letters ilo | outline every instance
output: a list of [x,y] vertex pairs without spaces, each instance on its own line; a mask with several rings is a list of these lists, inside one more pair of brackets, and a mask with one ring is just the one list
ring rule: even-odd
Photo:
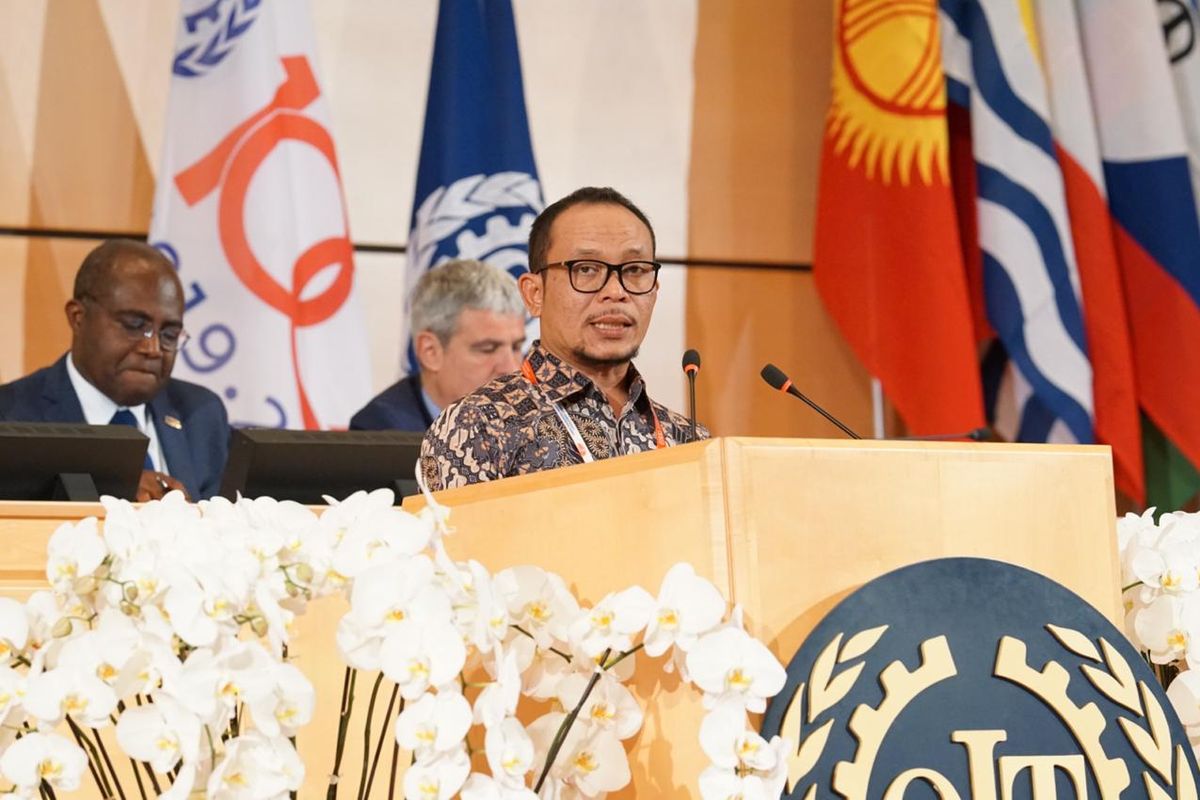
[[[975,731],[955,731],[951,737],[952,741],[963,745],[967,756],[972,800],[997,800],[997,782],[1000,789],[1000,800],[1011,800],[1014,786],[1019,776],[1028,771],[1033,800],[1057,800],[1055,769],[1061,769],[1068,775],[1072,783],[1076,800],[1087,800],[1086,762],[1082,754],[1051,756],[1004,756],[996,760],[993,755],[996,744],[1006,740],[1006,732],[999,730],[980,730]],[[942,774],[927,768],[914,768],[901,773],[891,782],[883,796],[883,800],[903,800],[908,786],[917,781],[923,781],[936,791],[941,800],[963,800],[950,781]]]

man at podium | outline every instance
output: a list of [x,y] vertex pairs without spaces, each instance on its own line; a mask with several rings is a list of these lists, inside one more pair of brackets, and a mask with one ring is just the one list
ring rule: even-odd
[[[427,433],[422,446],[421,469],[431,491],[670,446],[692,440],[690,420],[649,399],[643,380],[632,362],[648,329],[658,291],[654,233],[645,213],[612,188],[585,187],[548,206],[533,223],[529,241],[530,272],[522,275],[518,283],[528,313],[540,319],[541,339],[534,342],[519,371],[499,377],[445,409]],[[708,431],[697,426],[695,439],[708,438]]]

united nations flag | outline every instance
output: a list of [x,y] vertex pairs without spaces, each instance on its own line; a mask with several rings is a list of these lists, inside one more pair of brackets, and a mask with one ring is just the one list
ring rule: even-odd
[[[510,0],[440,0],[438,19],[408,249],[408,291],[425,271],[443,261],[458,258],[477,259],[517,275],[528,269],[527,237],[533,220],[544,205],[531,145],[513,12]],[[536,321],[530,321],[529,339],[536,337]],[[410,372],[417,366],[410,353]]]
[[1089,605],[1062,586],[1023,568],[984,559],[954,558],[921,563],[884,575],[848,597],[811,633],[788,667],[788,683],[765,713],[763,737],[781,734],[796,743],[790,758],[785,797],[902,800],[999,800],[1075,798],[1197,799],[1196,761],[1179,721],[1149,668],[1120,632]]

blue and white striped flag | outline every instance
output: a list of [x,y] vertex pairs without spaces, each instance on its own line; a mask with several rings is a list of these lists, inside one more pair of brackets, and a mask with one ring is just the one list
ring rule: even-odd
[[1036,32],[1024,23],[1018,4],[1005,0],[939,0],[943,24],[943,55],[949,101],[969,108],[977,185],[977,214],[987,314],[1009,361],[998,392],[989,391],[995,428],[1008,439],[1024,441],[1091,442],[1095,440],[1092,366],[1089,358],[1081,299],[1081,287],[1063,181],[1051,127],[1045,76],[1037,57]]
[[[532,221],[544,206],[530,139],[515,25],[510,0],[440,0],[439,11],[408,249],[408,291],[426,270],[454,258],[475,258],[517,275],[528,270],[527,238]],[[535,319],[528,332],[530,340],[537,334]],[[417,368],[409,352],[410,372]]]

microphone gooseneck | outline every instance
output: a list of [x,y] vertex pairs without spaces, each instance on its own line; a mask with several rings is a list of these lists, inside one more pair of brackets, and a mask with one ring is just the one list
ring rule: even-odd
[[791,380],[783,371],[773,364],[767,363],[762,369],[760,374],[764,381],[773,388],[790,395],[797,397],[852,439],[861,439],[863,438],[815,402],[796,389]]
[[689,385],[690,407],[689,421],[690,425],[690,437],[693,442],[697,440],[696,424],[696,401],[695,386],[696,376],[699,372],[701,361],[699,353],[694,349],[688,349],[684,354],[682,360],[682,367],[687,377]]

